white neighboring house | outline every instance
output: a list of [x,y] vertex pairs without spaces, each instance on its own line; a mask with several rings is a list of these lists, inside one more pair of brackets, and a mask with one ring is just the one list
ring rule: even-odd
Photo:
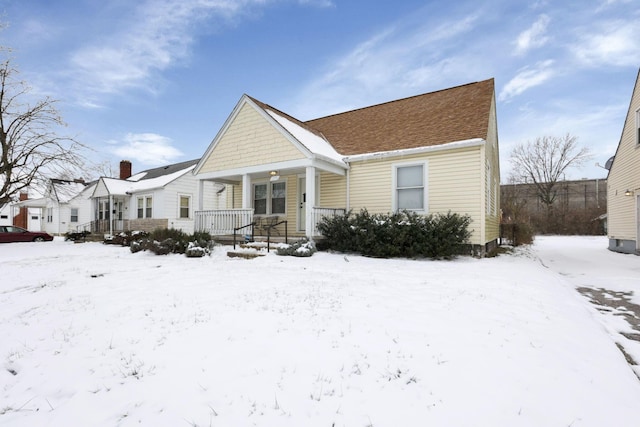
[[51,179],[44,193],[44,197],[23,200],[13,205],[15,209],[28,208],[28,224],[27,228],[31,231],[44,231],[53,235],[62,235],[68,232],[76,231],[82,224],[87,223],[91,220],[92,204],[90,197],[96,182],[87,183],[82,180]]
[[150,232],[157,228],[175,228],[190,234],[194,232],[194,209],[202,204],[205,209],[215,209],[226,204],[226,186],[211,182],[201,189],[192,172],[199,160],[193,160],[146,170],[130,176],[131,163],[127,161],[120,162],[120,179],[103,177],[99,179],[91,196],[94,208],[94,218],[89,229],[94,233],[114,234],[129,230],[138,230]]
[[7,203],[1,206],[0,207],[0,226],[5,225],[13,225],[12,222],[12,209],[10,204],[8,203]]

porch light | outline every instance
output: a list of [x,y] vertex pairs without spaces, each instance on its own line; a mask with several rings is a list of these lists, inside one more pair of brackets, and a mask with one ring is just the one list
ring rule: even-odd
[[632,196],[634,194],[632,190],[628,189],[627,189],[624,194],[626,195],[624,196]]
[[274,170],[273,170],[269,172],[270,176],[270,182],[278,181],[280,177],[278,174],[278,171]]
[[278,175],[278,171],[274,170],[273,170],[269,172],[270,176],[276,176]]

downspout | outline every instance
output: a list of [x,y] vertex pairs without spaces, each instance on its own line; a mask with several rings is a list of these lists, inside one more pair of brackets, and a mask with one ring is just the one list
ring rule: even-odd
[[346,171],[346,212],[350,212],[350,166]]

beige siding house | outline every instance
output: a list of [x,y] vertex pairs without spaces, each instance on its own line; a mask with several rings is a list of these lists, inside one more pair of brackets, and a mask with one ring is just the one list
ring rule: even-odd
[[490,79],[304,122],[246,95],[242,97],[194,169],[201,186],[210,181],[225,184],[228,192],[226,209],[205,211],[201,206],[196,215],[196,228],[216,234],[230,234],[235,229],[255,222],[261,230],[282,234],[286,220],[288,235],[317,237],[316,225],[323,216],[366,209],[371,213],[387,213],[405,209],[424,214],[454,212],[470,215],[472,231],[471,244],[484,250],[496,244],[499,234],[499,161],[494,82]]
[[608,205],[607,203],[609,249],[617,252],[640,254],[640,71],[639,71],[632,94],[620,141],[608,175]]

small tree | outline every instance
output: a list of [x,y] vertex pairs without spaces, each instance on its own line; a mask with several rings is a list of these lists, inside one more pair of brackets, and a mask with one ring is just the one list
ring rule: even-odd
[[[56,107],[57,101],[48,97],[34,100],[29,96],[29,86],[23,81],[17,79],[18,71],[11,63],[11,59],[5,59],[0,65],[0,145],[2,149],[0,160],[0,206],[12,200],[15,195],[33,185],[44,186],[50,178],[72,178],[76,170],[81,169],[84,159],[81,153],[87,148],[70,137],[59,136],[56,131],[60,128],[66,126]],[[1,47],[0,52],[7,53]]]
[[542,204],[546,205],[547,215],[551,215],[553,204],[557,197],[556,186],[568,168],[580,166],[591,158],[588,148],[578,146],[577,137],[567,134],[563,137],[547,136],[539,137],[533,141],[528,141],[515,147],[511,154],[512,178],[513,182],[524,183],[532,183]]

